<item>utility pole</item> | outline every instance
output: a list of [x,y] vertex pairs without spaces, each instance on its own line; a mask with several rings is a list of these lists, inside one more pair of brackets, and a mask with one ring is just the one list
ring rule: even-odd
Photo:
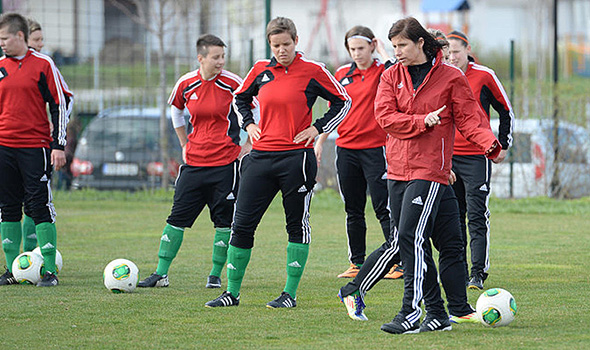
[[270,59],[271,57],[271,52],[269,44],[267,39],[266,38],[266,25],[270,22],[271,18],[271,0],[266,0],[265,3],[265,35],[264,33],[265,40],[266,46],[265,44],[266,50],[266,58]]
[[560,160],[559,139],[559,105],[558,82],[559,78],[558,63],[558,0],[553,0],[553,70],[553,128],[552,132],[553,136],[553,172],[550,185],[551,197],[556,198],[560,198],[562,195],[562,190],[559,177],[560,170],[559,167]]

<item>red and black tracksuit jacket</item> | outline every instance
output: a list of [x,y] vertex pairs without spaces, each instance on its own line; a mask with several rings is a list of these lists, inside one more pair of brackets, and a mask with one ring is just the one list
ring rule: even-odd
[[[490,117],[490,106],[494,108],[499,114],[499,128],[498,139],[503,149],[508,149],[512,144],[513,138],[512,131],[513,133],[514,114],[508,97],[501,83],[493,70],[482,65],[477,64],[473,62],[469,62],[465,74],[476,100],[485,113],[489,123]],[[482,155],[483,153],[481,149],[465,139],[461,133],[455,133],[455,140],[454,155]]]
[[[253,149],[261,151],[284,151],[305,148],[304,143],[297,144],[293,142],[294,137],[312,124],[312,108],[318,96],[329,101],[330,107],[323,117],[317,119],[313,125],[320,133],[328,133],[335,129],[347,114],[351,106],[351,100],[346,91],[322,64],[304,58],[302,54],[298,52],[292,63],[286,67],[277,62],[276,58],[257,61],[234,96],[238,112],[238,118],[244,131],[249,124],[255,123],[251,108],[252,99],[257,96],[260,106],[260,120],[258,124],[261,129],[261,139],[253,141]],[[312,143],[306,148],[314,148]]]
[[[66,143],[66,129],[71,109],[72,95],[51,58],[30,48],[22,59],[5,56],[0,57],[0,145],[13,148],[36,148],[40,147],[64,150]],[[48,103],[54,132],[50,135],[50,126],[46,111],[46,103]]]

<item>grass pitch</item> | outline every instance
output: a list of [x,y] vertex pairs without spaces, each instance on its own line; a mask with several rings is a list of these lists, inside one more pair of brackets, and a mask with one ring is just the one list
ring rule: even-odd
[[[4,286],[0,288],[1,349],[117,349],[121,348],[176,349],[462,349],[486,348],[517,349],[557,348],[590,349],[588,310],[590,275],[590,199],[563,201],[540,199],[511,201],[494,199],[491,203],[492,220],[491,271],[485,288],[501,287],[510,291],[517,301],[518,313],[515,321],[508,327],[493,329],[478,324],[456,325],[451,332],[395,336],[381,331],[380,325],[392,319],[401,305],[402,281],[383,280],[366,296],[368,323],[350,320],[336,295],[338,290],[347,280],[335,278],[348,266],[343,206],[337,193],[327,190],[317,194],[312,203],[313,239],[308,263],[298,293],[296,309],[270,310],[264,304],[280,295],[285,281],[286,237],[281,199],[275,200],[257,231],[255,245],[243,284],[240,307],[206,309],[203,303],[218,296],[223,291],[203,288],[211,267],[210,259],[214,230],[205,210],[192,229],[186,231],[182,247],[170,270],[170,288],[140,289],[131,294],[112,294],[102,285],[102,272],[107,263],[116,258],[128,258],[138,265],[142,278],[155,271],[160,234],[171,206],[172,192],[140,193],[83,192],[56,193],[55,203],[58,211],[58,248],[65,259],[58,288],[38,288],[31,286]],[[383,242],[373,211],[368,208],[368,249],[372,250]],[[480,292],[468,291],[469,300],[474,306]],[[222,287],[226,286],[225,269]]]

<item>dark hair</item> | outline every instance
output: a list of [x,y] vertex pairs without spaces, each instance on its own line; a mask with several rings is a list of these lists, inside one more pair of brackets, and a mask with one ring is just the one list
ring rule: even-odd
[[266,33],[267,41],[270,42],[270,36],[275,34],[288,33],[291,37],[294,42],[297,37],[297,30],[294,23],[291,19],[283,17],[276,17],[268,23],[266,29]]
[[26,18],[19,14],[15,13],[5,13],[0,16],[0,29],[7,27],[10,34],[16,35],[19,31],[23,32],[24,36],[24,41],[26,42],[28,41],[29,31],[28,22]]
[[396,21],[389,30],[388,39],[390,40],[395,37],[399,36],[410,40],[415,43],[417,43],[421,37],[424,40],[423,51],[428,59],[431,60],[436,57],[436,55],[441,48],[441,46],[435,38],[413,17],[409,17]]
[[375,38],[374,34],[370,28],[363,26],[358,25],[351,28],[351,29],[346,32],[345,37],[344,43],[347,50],[349,50],[348,39],[354,36],[360,36],[365,37],[371,40]]
[[206,57],[208,54],[210,45],[211,46],[226,47],[225,43],[218,37],[214,35],[210,34],[204,34],[197,39],[196,46],[197,54]]
[[[468,37],[462,32],[455,30],[454,30],[447,35],[447,39],[450,40],[455,40],[459,42],[463,47],[467,47],[470,45],[469,42]],[[475,58],[471,55],[467,56],[469,62],[475,62]]]
[[40,23],[31,18],[27,18],[28,25],[29,29],[29,34],[33,33],[33,32],[42,30]]
[[469,45],[469,41],[466,35],[463,33],[455,30],[448,33],[447,38],[449,40],[457,40],[462,46],[466,47]]

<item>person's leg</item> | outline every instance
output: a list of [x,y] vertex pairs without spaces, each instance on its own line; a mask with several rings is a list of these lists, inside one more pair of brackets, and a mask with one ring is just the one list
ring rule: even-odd
[[[358,150],[353,150],[337,147],[336,150],[336,160],[337,180],[341,196],[344,202],[346,215],[346,228],[349,260],[353,266],[360,267],[364,263],[366,252],[366,225],[365,216],[366,194],[366,181],[361,167]],[[349,269],[337,277],[354,277],[359,269]]]
[[195,167],[184,165],[180,167],[175,186],[174,200],[170,215],[168,217],[160,239],[160,245],[158,253],[158,265],[155,273],[161,276],[167,276],[172,262],[176,256],[182,244],[184,233],[186,227],[191,227],[198,216],[202,211],[205,205],[209,189],[204,180],[207,178],[206,169],[202,167]]
[[384,146],[378,148],[363,150],[362,155],[362,165],[371,198],[372,205],[377,218],[381,226],[384,238],[387,242],[391,234],[390,225],[390,211],[388,203],[387,170]]
[[[5,255],[5,259],[8,272],[12,271],[12,264],[15,258],[19,255],[22,236],[21,230],[22,206],[24,195],[24,191],[17,160],[16,149],[0,146],[0,228],[2,243],[2,247]],[[7,280],[2,279],[0,283],[8,284]]]
[[[287,279],[283,292],[287,293],[296,300],[296,292],[304,270],[309,250],[309,244],[311,240],[310,208],[317,171],[317,161],[312,149],[299,152],[291,153],[275,164],[278,176],[283,200],[288,238],[286,271],[287,269]],[[269,305],[281,298],[279,297]],[[276,307],[274,304],[269,306]],[[288,307],[294,306],[284,305]]]
[[238,194],[238,185],[239,181],[238,170],[239,162],[236,161],[226,166],[220,167],[214,170],[210,177],[216,180],[212,185],[212,189],[208,202],[211,220],[214,224],[215,230],[214,240],[212,254],[212,261],[213,265],[208,278],[207,287],[211,288],[220,287],[221,279],[220,281],[221,272],[226,262],[234,208],[236,199]]
[[488,205],[490,192],[491,162],[482,155],[462,156],[463,166],[466,170],[463,179],[465,185],[467,216],[470,240],[471,266],[469,287],[476,289],[483,289],[483,283],[487,277],[487,272],[489,268],[490,214]]
[[432,243],[439,252],[439,273],[442,284],[445,291],[449,313],[455,317],[462,317],[470,314],[474,312],[473,308],[468,304],[466,289],[464,282],[466,278],[463,259],[463,252],[464,248],[462,243],[460,226],[459,221],[459,212],[456,198],[451,187],[447,186],[440,204],[438,213],[435,223],[435,228],[432,235]]
[[461,156],[455,156],[453,159],[453,170],[456,176],[456,180],[452,187],[457,199],[459,211],[459,222],[463,247],[463,261],[466,278],[465,284],[468,282],[469,270],[467,254],[468,246],[467,228],[466,217],[467,210],[465,186],[462,176],[465,170]]
[[23,217],[22,226],[22,234],[23,250],[24,252],[28,251],[32,251],[37,245],[37,236],[35,230],[35,225],[33,220],[30,216],[25,214]]

